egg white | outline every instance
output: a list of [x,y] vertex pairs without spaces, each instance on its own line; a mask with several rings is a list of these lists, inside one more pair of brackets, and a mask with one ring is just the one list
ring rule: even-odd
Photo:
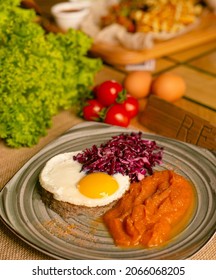
[[55,156],[48,161],[43,169],[40,174],[39,179],[41,186],[48,191],[53,194],[53,197],[57,200],[67,202],[75,205],[84,206],[90,207],[103,206],[107,205],[116,200],[122,197],[125,192],[129,189],[130,183],[129,176],[125,176],[119,173],[112,175],[113,178],[115,178],[119,186],[118,190],[116,192],[109,196],[101,198],[91,198],[87,197],[80,192],[77,186],[80,179],[87,175],[85,172],[80,172],[82,165],[73,159],[73,156],[79,153],[81,151],[75,151],[77,152],[72,152],[60,154]]

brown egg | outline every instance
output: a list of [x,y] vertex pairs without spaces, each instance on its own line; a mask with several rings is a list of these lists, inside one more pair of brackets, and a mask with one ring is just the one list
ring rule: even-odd
[[179,99],[184,95],[186,88],[186,84],[183,78],[180,76],[173,73],[168,72],[160,75],[153,81],[151,90],[153,94],[167,101],[172,102],[173,102]]
[[146,71],[133,71],[128,73],[123,82],[123,86],[127,91],[130,95],[138,99],[141,98],[148,96],[150,92],[150,90],[152,79],[152,75],[150,72]]

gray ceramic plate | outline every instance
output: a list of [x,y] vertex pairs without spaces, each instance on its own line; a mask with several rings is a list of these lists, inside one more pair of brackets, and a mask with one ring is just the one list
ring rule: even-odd
[[112,136],[125,132],[131,132],[131,130],[118,127],[109,126],[97,123],[91,123],[87,122],[73,128],[43,149],[24,165],[3,189],[0,194],[0,211],[1,219],[15,234],[26,242],[40,251],[57,259],[184,259],[190,256],[199,250],[210,238],[214,234],[216,226],[216,192],[215,169],[215,157],[211,152],[180,142],[153,134],[143,133],[143,138],[153,140],[165,148],[164,153],[163,165],[157,168],[158,170],[167,169],[173,169],[180,174],[192,181],[196,189],[198,203],[193,217],[190,223],[184,231],[173,239],[165,248],[157,249],[136,249],[138,248],[123,249],[116,247],[103,224],[92,217],[84,216],[76,216],[69,221],[65,221],[59,216],[48,208],[42,203],[40,195],[38,191],[38,177],[47,160],[55,155],[63,152],[74,151],[90,147],[94,144],[99,144],[107,140]]

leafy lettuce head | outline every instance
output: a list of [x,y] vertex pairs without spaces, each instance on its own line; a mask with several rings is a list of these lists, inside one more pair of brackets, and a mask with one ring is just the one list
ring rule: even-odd
[[70,29],[66,34],[46,34],[42,27],[34,21],[36,15],[34,11],[23,9],[18,6],[20,1],[8,0],[0,3],[0,138],[5,139],[6,143],[11,147],[32,146],[38,142],[41,136],[45,135],[48,127],[52,126],[52,117],[62,109],[75,108],[79,105],[79,97],[89,93],[94,81],[94,76],[101,67],[101,60],[89,58],[87,54],[92,44],[92,40],[80,31]]

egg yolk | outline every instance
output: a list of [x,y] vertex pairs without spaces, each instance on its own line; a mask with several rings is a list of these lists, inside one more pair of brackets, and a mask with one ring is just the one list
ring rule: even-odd
[[79,181],[78,186],[80,193],[81,193],[87,197],[92,198],[101,198],[109,196],[116,192],[119,186],[118,185],[117,181],[111,176],[105,173],[100,172],[98,173],[93,173],[89,174],[84,177]]

